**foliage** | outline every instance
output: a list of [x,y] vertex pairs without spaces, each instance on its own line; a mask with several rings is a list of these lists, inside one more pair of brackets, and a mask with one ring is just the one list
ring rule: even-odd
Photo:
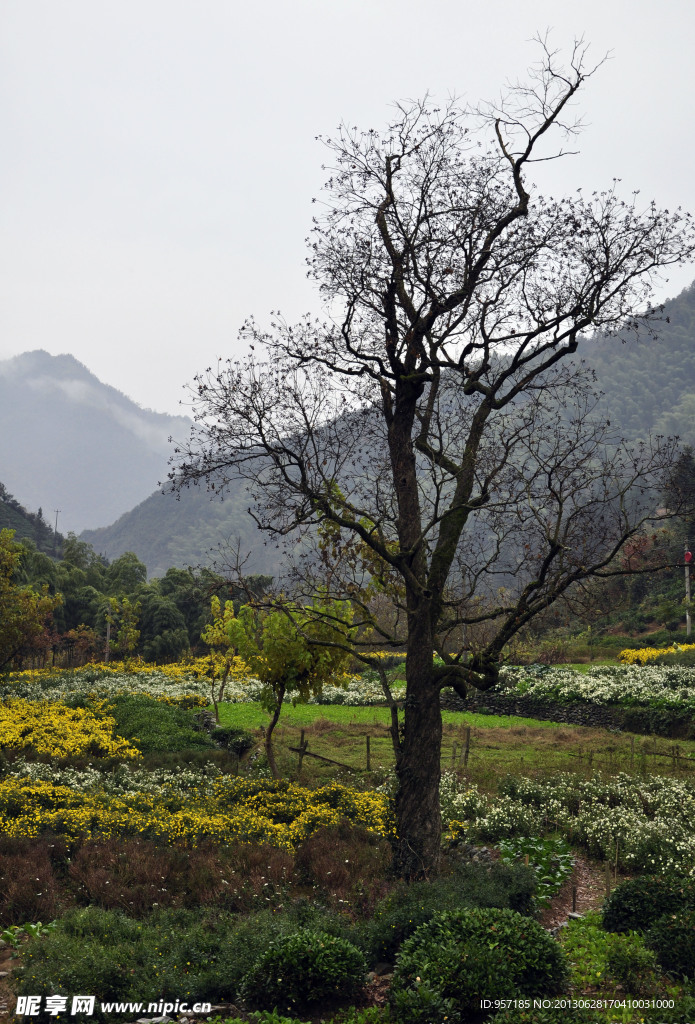
[[392,961],[404,941],[420,927],[442,913],[466,907],[490,907],[514,910],[528,916],[532,913],[535,883],[532,871],[521,865],[484,864],[465,862],[457,865],[450,875],[427,881],[401,885],[376,905],[372,917],[364,930],[363,944],[372,960]]
[[21,925],[12,925],[0,932],[0,939],[12,947],[16,954],[19,950],[23,942],[27,938],[38,938],[50,934],[57,926],[57,921],[52,921],[45,925],[40,920],[34,923],[28,922]]
[[208,734],[197,724],[194,711],[155,699],[145,694],[116,694],[108,700],[108,709],[115,721],[118,734],[136,743],[140,751],[147,752],[158,750],[179,751],[195,747],[210,747],[214,745]]
[[99,1009],[100,1000],[152,1001],[185,995],[190,1000],[233,1000],[242,977],[287,923],[266,914],[254,915],[239,924],[233,916],[217,910],[213,913],[195,910],[158,911],[147,921],[136,921],[120,912],[88,908],[70,911],[59,920],[55,931],[40,942],[29,942],[23,949],[23,967],[18,973],[18,992],[34,994],[88,992],[97,996],[97,1010],[93,1019],[105,1020]]
[[520,837],[515,839],[504,840],[498,844],[503,863],[513,863],[527,858],[527,863],[535,873],[537,883],[536,900],[540,907],[550,902],[573,872],[575,862],[568,843],[561,839],[544,839],[536,837]]
[[643,1024],[690,1024],[695,1018],[695,995],[685,992],[673,1001],[674,1006],[645,1010],[643,1018]]
[[671,914],[683,909],[695,908],[695,877],[670,874],[648,874],[626,880],[614,888],[603,907],[603,927],[609,931],[620,932],[633,930],[646,931],[660,918],[665,914]]
[[674,976],[682,978],[693,978],[695,974],[695,907],[690,906],[665,914],[649,928],[645,937],[646,945],[654,951],[661,968]]
[[0,750],[11,751],[21,750],[61,758],[89,755],[97,757],[140,758],[140,750],[120,735],[114,735],[117,720],[108,713],[104,704],[94,703],[91,708],[72,708],[59,701],[43,702],[9,699],[0,704]]
[[354,996],[364,986],[366,971],[365,960],[357,948],[347,940],[311,929],[301,929],[271,942],[242,980],[240,990],[243,999],[252,1006],[264,1008],[280,1007],[288,1010],[303,1009],[320,1001],[331,1000],[342,1003]]
[[0,529],[11,529],[18,541],[27,541],[35,546],[39,552],[47,554],[54,554],[62,548],[63,538],[61,534],[55,534],[51,526],[46,520],[40,507],[36,513],[29,512],[7,489],[0,481]]
[[451,1000],[450,1020],[465,1021],[468,1013],[478,1009],[481,992],[491,999],[546,995],[560,991],[567,977],[568,970],[562,948],[539,924],[511,910],[475,909],[439,914],[421,926],[402,945],[396,964],[391,990],[391,1001],[399,1024],[422,1024],[434,1001]]
[[255,742],[254,738],[250,733],[243,729],[228,727],[218,727],[211,732],[211,737],[214,742],[237,754],[240,757],[250,749],[252,748]]
[[324,683],[336,675],[348,663],[350,652],[345,636],[351,636],[352,609],[348,602],[314,602],[311,608],[299,608],[288,603],[283,609],[260,612],[250,604],[242,606],[237,616],[232,601],[226,601],[223,609],[217,597],[212,599],[213,620],[201,637],[212,647],[224,650],[224,666],[217,695],[213,680],[212,695],[217,717],[219,721],[218,702],[223,699],[226,681],[235,658],[239,657],[261,684],[259,699],[271,717],[265,736],[265,748],[273,776],[279,777],[272,746],[272,734],[287,693],[291,690],[294,701],[305,701],[319,694]]
[[13,541],[13,531],[3,528],[0,532],[0,672],[4,671],[14,658],[35,642],[45,630],[53,611],[60,605],[61,599],[58,595],[51,596],[46,585],[36,590],[18,585],[16,579],[23,549]]
[[289,783],[245,780],[239,777],[219,776],[212,780],[212,792],[126,792],[119,796],[107,794],[102,788],[84,791],[46,781],[10,776],[0,781],[0,832],[13,837],[35,837],[46,831],[63,836],[103,839],[121,836],[133,836],[163,842],[195,846],[206,840],[225,843],[241,841],[271,845],[283,849],[293,849],[320,828],[338,825],[344,817],[381,836],[393,836],[393,823],[387,799],[373,792],[360,793],[334,783],[312,791]]
[[632,932],[627,934],[613,934],[607,946],[606,964],[608,972],[626,992],[636,994],[652,994],[654,988],[656,961],[654,953],[646,947],[644,937]]
[[596,992],[606,996],[636,996],[653,997],[659,993],[659,979],[653,954],[645,945],[644,937],[637,932],[609,933],[601,925],[600,912],[592,911],[579,918],[571,920],[561,933],[561,941],[570,962],[571,972],[570,979],[572,990],[577,993],[587,994]]
[[677,651],[663,653],[655,659],[654,664],[661,666],[674,667],[684,667],[692,669],[695,665],[695,650],[675,650]]
[[134,651],[139,639],[140,633],[136,626],[141,607],[139,602],[132,603],[126,595],[120,600],[114,597],[109,598],[109,607],[106,615],[106,619],[110,626],[116,629],[116,636],[110,641],[115,653],[127,659]]

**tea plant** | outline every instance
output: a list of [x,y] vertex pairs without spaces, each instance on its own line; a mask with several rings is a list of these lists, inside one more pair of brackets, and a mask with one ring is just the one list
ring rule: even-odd
[[305,928],[271,942],[242,980],[240,991],[242,998],[253,1006],[268,1008],[281,1006],[286,1009],[309,1006],[323,1000],[345,1001],[356,994],[363,987],[366,974],[366,964],[362,953],[349,941],[323,932]]
[[391,990],[391,1001],[397,1020],[403,1024],[424,1024],[429,1020],[442,1020],[442,1010],[450,1021],[466,1021],[470,1013],[478,1011],[481,991],[491,999],[541,995],[560,992],[567,976],[566,959],[560,946],[539,924],[510,910],[475,908],[436,915],[404,942],[397,960]]

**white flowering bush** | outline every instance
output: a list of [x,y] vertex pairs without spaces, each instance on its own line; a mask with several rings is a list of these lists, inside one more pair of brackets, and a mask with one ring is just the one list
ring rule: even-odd
[[505,668],[501,674],[503,690],[564,703],[584,701],[600,705],[641,706],[695,712],[695,670],[686,667],[621,665],[592,667],[586,673],[562,667],[524,668]]
[[442,817],[445,836],[452,833],[451,825],[465,821],[472,837],[492,842],[513,837],[558,833],[574,845],[582,847],[593,857],[614,860],[617,854],[619,866],[630,871],[695,873],[695,783],[667,778],[637,779],[624,773],[605,781],[597,775],[588,780],[563,772],[547,782],[511,776],[501,782],[498,796],[481,794],[475,786],[461,782],[453,772],[444,772],[442,782]]
[[[141,668],[132,672],[106,672],[98,667],[86,666],[73,672],[60,671],[53,674],[44,672],[24,673],[4,684],[0,684],[0,697],[16,697],[33,701],[45,699],[60,700],[88,696],[104,700],[122,693],[141,693],[164,700],[179,701],[185,698],[197,698],[200,702],[211,703],[211,681],[204,676],[188,675],[184,672],[174,675],[155,669],[145,671]],[[379,681],[367,675],[346,676],[332,684],[326,684],[319,695],[310,699],[308,703],[323,705],[370,706],[386,703]],[[230,678],[225,685],[223,700],[229,703],[250,703],[259,701],[263,687],[259,680],[250,675],[242,678]],[[290,704],[299,694],[289,690],[285,698]],[[215,682],[215,691],[218,692],[219,682]]]
[[440,786],[440,797],[443,826],[446,829],[451,821],[474,821],[486,813],[488,803],[486,797],[482,795],[474,784],[463,784],[455,772],[446,770],[442,774]]
[[81,769],[28,761],[19,757],[13,762],[5,775],[32,781],[45,781],[57,786],[65,786],[80,792],[91,793],[101,792],[114,796],[142,793],[160,797],[171,795],[192,797],[213,795],[215,780],[221,777],[222,773],[216,765],[210,762],[200,767],[185,766],[172,769],[148,769],[136,767],[124,762],[104,773],[91,765]]
[[74,673],[57,673],[53,675],[35,675],[9,682],[0,688],[0,697],[11,696],[33,701],[45,699],[56,700],[68,700],[73,697],[92,696],[99,699],[108,698],[124,693],[149,695],[160,699],[177,700],[187,697],[201,697],[206,703],[210,702],[210,680],[191,677],[173,678],[155,670],[149,673],[132,673],[122,672],[110,674],[82,670]]

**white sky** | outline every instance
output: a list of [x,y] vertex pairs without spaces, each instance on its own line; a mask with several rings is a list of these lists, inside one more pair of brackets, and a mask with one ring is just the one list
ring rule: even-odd
[[[614,56],[587,85],[579,108],[586,120],[580,155],[542,171],[555,193],[607,186],[618,176],[627,195],[638,187],[644,199],[695,210],[694,68],[695,4],[689,0],[384,0],[82,0],[0,0],[0,359],[34,348],[71,353],[103,379],[149,408],[177,413],[185,382],[219,358],[236,354],[236,331],[250,313],[263,325],[276,308],[291,320],[320,305],[304,271],[305,246],[324,155],[314,136],[331,133],[342,119],[359,126],[380,128],[390,117],[389,102],[430,93],[443,100],[452,92],[471,102],[495,97],[506,80],[520,78],[537,54],[528,40],[550,27],[554,44],[568,49],[575,37],[584,35],[597,61],[609,49]],[[675,295],[695,277],[695,267],[674,271],[657,297]]]

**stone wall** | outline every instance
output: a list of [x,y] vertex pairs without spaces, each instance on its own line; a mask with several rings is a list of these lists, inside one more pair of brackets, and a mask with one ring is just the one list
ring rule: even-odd
[[442,692],[441,705],[444,710],[459,711],[532,718],[546,721],[665,736],[671,738],[689,738],[695,734],[695,723],[689,715],[677,712],[658,711],[645,706],[628,708],[603,706],[581,701],[564,704],[536,697],[491,691],[483,692],[471,690],[466,703],[451,690]]

